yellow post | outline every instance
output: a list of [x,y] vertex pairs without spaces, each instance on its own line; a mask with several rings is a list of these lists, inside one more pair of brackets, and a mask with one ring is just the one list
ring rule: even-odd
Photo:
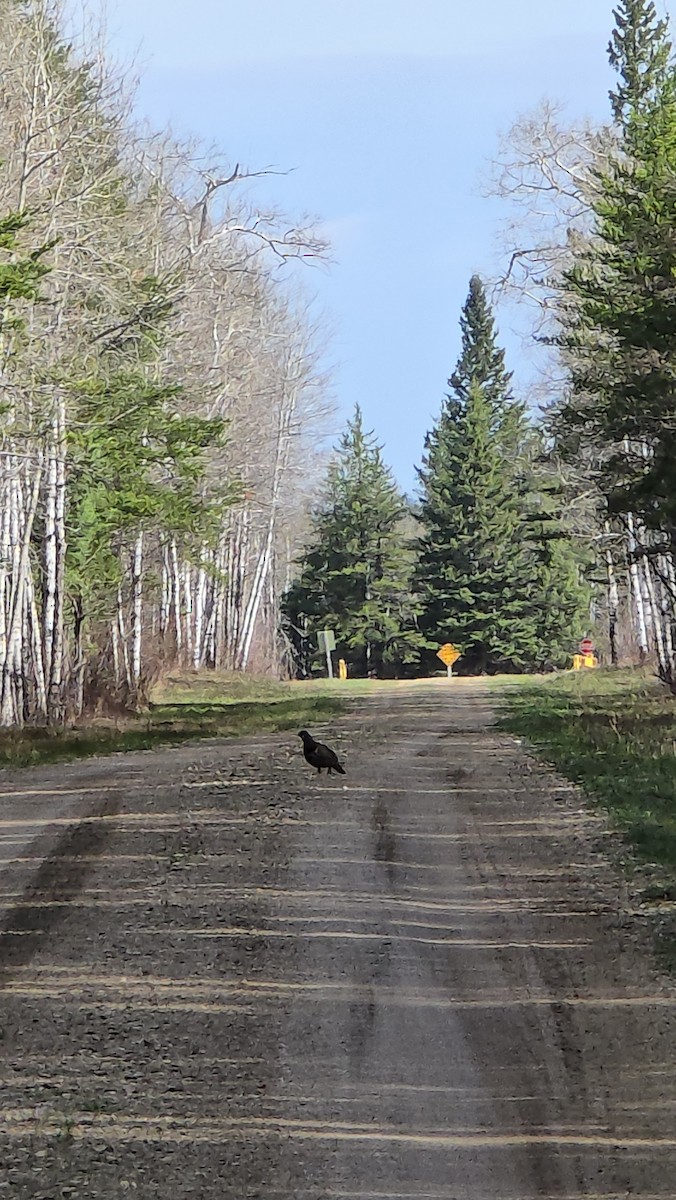
[[339,678],[342,680],[346,680],[348,677],[347,665],[345,660],[341,658],[338,663],[339,669]]

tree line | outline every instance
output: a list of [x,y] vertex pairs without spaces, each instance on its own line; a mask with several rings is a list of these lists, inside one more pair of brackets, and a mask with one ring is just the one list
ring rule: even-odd
[[[352,673],[384,675],[429,672],[440,641],[457,643],[467,671],[540,669],[567,664],[580,636],[594,632],[607,662],[654,659],[661,678],[676,688],[674,319],[676,131],[676,74],[669,30],[650,0],[620,0],[608,50],[617,78],[606,125],[570,124],[551,103],[517,121],[504,142],[492,188],[507,201],[505,265],[492,291],[475,275],[461,317],[461,352],[437,421],[426,438],[416,501],[403,496],[357,410],[326,473],[320,449],[331,412],[321,365],[319,332],[289,262],[319,259],[327,250],[315,228],[255,203],[243,186],[257,173],[134,121],[131,88],[94,41],[82,45],[66,36],[61,0],[5,0],[0,28],[3,87],[0,129],[0,724],[61,723],[91,708],[142,705],[153,680],[167,664],[263,671],[317,669],[316,632],[332,626]],[[497,335],[492,305],[504,295],[517,296],[541,356],[540,390],[517,398]]]
[[435,652],[448,641],[463,653],[457,669],[468,672],[523,671],[565,665],[588,628],[591,586],[587,578],[588,549],[566,517],[565,484],[552,465],[542,433],[529,419],[524,405],[515,399],[483,283],[474,275],[461,317],[462,348],[439,418],[428,435],[419,476],[421,501],[411,505],[399,491],[372,435],[365,433],[359,408],[349,424],[328,475],[324,494],[314,513],[312,546],[303,558],[300,575],[284,599],[289,640],[302,674],[323,668],[317,652],[317,632],[326,626],[335,630],[339,649],[353,674],[394,675],[426,673],[435,666]]
[[330,411],[319,359],[318,332],[290,262],[311,260],[326,252],[317,230],[256,204],[244,189],[255,174],[170,135],[137,127],[130,82],[110,66],[96,39],[81,43],[68,37],[60,0],[5,0],[0,7],[0,70],[3,82],[0,130],[0,725],[19,726],[27,721],[62,722],[94,707],[139,706],[163,664],[277,670],[279,603],[302,532],[306,499],[322,465],[313,448]]
[[[382,540],[342,539],[332,491],[356,456],[357,423],[351,430],[315,521],[316,543],[287,599],[287,615],[298,642],[319,623],[334,624],[358,671],[379,654],[395,669],[429,663],[429,652],[441,640],[457,641],[468,669],[519,669],[564,664],[581,633],[595,631],[606,662],[653,661],[660,677],[676,691],[676,392],[676,69],[668,22],[658,17],[653,0],[622,0],[615,9],[608,54],[616,75],[607,124],[567,123],[552,102],[518,120],[505,139],[490,190],[507,201],[505,267],[496,283],[496,295],[516,297],[523,313],[530,313],[530,340],[542,350],[538,401],[542,416],[535,426],[512,398],[480,282],[474,279],[462,318],[463,350],[438,422],[428,436],[420,474],[421,502],[408,510],[418,529],[406,544],[400,517],[388,527],[408,587],[376,604]],[[345,565],[345,546],[368,547],[368,569]],[[348,584],[353,621],[340,619]],[[396,613],[397,635],[388,628]]]

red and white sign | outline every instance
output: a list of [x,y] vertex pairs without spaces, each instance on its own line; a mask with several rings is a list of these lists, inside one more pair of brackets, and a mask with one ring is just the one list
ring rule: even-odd
[[581,655],[589,655],[593,653],[594,647],[592,640],[588,638],[584,638],[580,643],[579,647]]

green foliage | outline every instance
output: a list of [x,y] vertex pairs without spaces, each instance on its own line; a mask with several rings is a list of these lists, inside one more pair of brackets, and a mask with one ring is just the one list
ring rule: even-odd
[[448,640],[462,650],[461,671],[523,670],[547,662],[559,662],[572,652],[571,639],[580,636],[588,597],[579,577],[579,565],[560,518],[555,531],[557,513],[539,489],[534,465],[537,442],[522,405],[512,399],[502,351],[497,347],[494,322],[479,279],[473,278],[461,322],[463,334],[462,352],[437,424],[426,439],[426,451],[420,475],[422,488],[420,556],[416,572],[416,588],[422,607],[420,622],[431,649]]
[[653,0],[622,0],[614,11],[615,25],[608,48],[609,61],[619,76],[617,87],[609,93],[614,120],[627,131],[639,116],[652,107],[669,72],[671,45],[668,35],[668,21],[658,19]]
[[307,630],[316,646],[316,632],[325,626],[335,629],[337,641],[337,656],[346,658],[351,674],[396,674],[417,658],[420,641],[415,624],[415,607],[411,598],[410,579],[414,555],[401,534],[407,508],[371,434],[365,434],[358,406],[330,468],[324,501],[314,514],[310,548],[303,557],[299,579],[284,599],[284,611],[295,637],[301,667],[303,658],[303,639],[298,636]]
[[510,387],[512,376],[506,369],[504,350],[498,345],[494,318],[480,277],[475,275],[470,280],[468,295],[460,317],[461,341],[461,354],[457,365],[449,381],[449,386],[460,405],[468,405],[471,388],[479,381],[486,399],[494,415],[493,420],[497,424],[504,420],[505,413],[511,406]]
[[38,298],[40,281],[48,273],[50,268],[43,260],[45,255],[52,247],[54,243],[45,244],[32,251],[26,252],[20,247],[19,236],[30,222],[27,213],[12,212],[0,219],[0,305],[2,309],[0,317],[0,328],[8,325],[15,327],[17,323],[12,312],[11,303],[18,301],[34,301]]
[[[561,340],[571,365],[572,393],[560,413],[559,428],[563,444],[575,449],[584,438],[599,447],[596,476],[613,512],[638,514],[647,528],[661,532],[674,544],[676,529],[676,434],[673,399],[676,360],[676,83],[672,67],[635,101],[626,133],[625,150],[598,179],[598,193],[594,203],[594,235],[580,250],[564,281],[567,291]],[[661,62],[671,49],[660,24]]]
[[180,389],[149,381],[142,371],[118,371],[108,375],[98,374],[71,384],[73,411],[69,439],[68,573],[69,589],[83,599],[86,608],[110,602],[125,566],[121,552],[139,530],[163,533],[185,543],[197,538],[202,544],[215,534],[219,507],[206,503],[201,488],[205,450],[220,443],[224,433],[222,422],[179,414]]
[[567,510],[568,496],[555,470],[544,453],[532,466],[531,493],[525,512],[524,530],[533,564],[531,593],[536,624],[536,656],[534,662],[539,667],[567,666],[579,640],[588,633],[590,605],[592,590],[589,580],[596,560],[587,543],[572,534]]
[[19,731],[0,731],[0,765],[18,767],[70,761],[100,755],[160,748],[213,737],[234,737],[291,730],[324,722],[343,711],[342,697],[304,693],[292,694],[290,688],[277,683],[274,695],[272,687],[260,698],[234,701],[215,695],[208,701],[188,701],[153,704],[143,716],[129,715],[117,722],[84,722],[66,729],[29,728]]

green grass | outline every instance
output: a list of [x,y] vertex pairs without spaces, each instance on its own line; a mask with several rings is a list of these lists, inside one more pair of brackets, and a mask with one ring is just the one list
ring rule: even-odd
[[138,716],[130,715],[114,719],[91,718],[66,729],[29,728],[19,731],[0,731],[0,766],[23,766],[53,763],[98,755],[146,749],[217,736],[238,736],[311,727],[341,712],[350,698],[377,693],[396,684],[367,680],[342,681],[323,679],[289,683],[224,672],[175,670],[153,689],[149,712]]
[[170,678],[156,689],[148,712],[138,716],[131,715],[116,719],[91,719],[66,729],[31,728],[0,733],[0,766],[23,766],[72,760],[97,755],[148,749],[211,737],[232,737],[291,730],[323,722],[343,710],[345,695],[323,689],[214,673],[194,675],[186,672]]
[[623,861],[644,901],[672,903],[676,900],[676,700],[668,690],[646,672],[635,670],[597,670],[541,679],[528,678],[503,690],[504,712],[500,726],[527,739],[569,779],[576,782],[610,814],[611,820],[628,849]]
[[[328,696],[343,701],[347,698],[364,695],[371,695],[398,686],[399,681],[364,679],[351,679],[344,681],[322,677],[302,681],[282,682],[269,679],[254,679],[249,676],[225,671],[204,671],[175,670],[154,688],[151,698],[154,703],[210,702],[215,700],[220,704],[231,704],[246,701],[267,701],[272,702],[301,695],[308,697]],[[403,687],[407,681],[401,681]]]
[[275,702],[290,697],[295,688],[293,684],[265,678],[260,679],[232,672],[204,670],[199,672],[177,669],[169,674],[152,690],[151,700],[154,705],[171,704],[236,704],[244,702]]

